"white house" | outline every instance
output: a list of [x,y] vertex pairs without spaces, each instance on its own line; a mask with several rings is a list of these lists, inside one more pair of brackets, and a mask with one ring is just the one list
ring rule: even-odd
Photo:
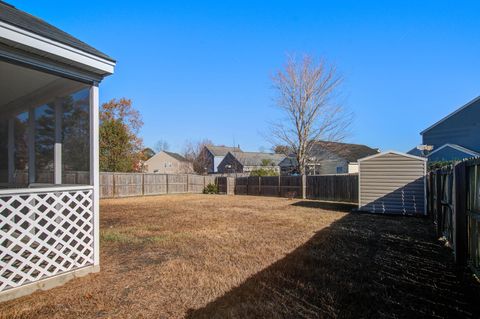
[[47,289],[63,283],[69,279],[99,270],[99,111],[99,84],[103,78],[114,73],[115,60],[63,31],[0,0],[0,302],[30,293],[38,289]]

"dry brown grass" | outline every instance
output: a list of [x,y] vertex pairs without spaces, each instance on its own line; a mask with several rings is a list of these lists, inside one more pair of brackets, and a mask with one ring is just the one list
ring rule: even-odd
[[434,241],[429,221],[422,219],[349,214],[325,208],[317,203],[274,198],[202,195],[180,195],[109,200],[101,202],[101,272],[74,280],[61,287],[0,304],[0,318],[182,318],[303,317],[307,318],[410,317],[415,314],[428,317],[472,316],[472,310],[451,265],[449,252]]

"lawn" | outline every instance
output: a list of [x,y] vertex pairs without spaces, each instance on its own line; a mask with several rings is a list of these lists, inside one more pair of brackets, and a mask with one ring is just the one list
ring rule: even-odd
[[447,318],[474,318],[476,310],[472,306],[469,288],[457,278],[449,250],[436,241],[429,219],[352,214],[338,211],[339,207],[308,201],[242,196],[178,195],[108,200],[101,201],[101,272],[71,281],[63,286],[0,304],[0,318],[259,318],[413,318],[424,317]]

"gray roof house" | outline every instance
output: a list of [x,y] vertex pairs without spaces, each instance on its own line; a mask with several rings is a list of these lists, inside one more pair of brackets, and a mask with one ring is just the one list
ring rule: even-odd
[[309,156],[309,162],[306,170],[307,175],[322,175],[333,174],[356,173],[358,172],[358,165],[357,161],[362,158],[380,153],[378,149],[369,147],[365,145],[359,144],[344,143],[327,141],[316,141],[312,147]]
[[99,85],[104,77],[113,74],[116,63],[114,59],[67,33],[36,17],[0,0],[0,205],[2,213],[0,220],[0,237],[2,241],[2,260],[0,268],[0,302],[22,296],[39,289],[49,289],[76,277],[99,271]]
[[226,155],[230,152],[234,154],[243,151],[239,147],[217,146],[209,145],[204,147],[199,156],[205,164],[207,169],[206,170],[209,174],[218,172],[218,167]]
[[253,170],[263,168],[267,168],[272,169],[279,173],[280,173],[280,164],[287,156],[280,154],[267,153],[259,152],[237,152],[235,153],[229,152],[224,158],[218,166],[218,173],[247,173]]
[[[431,146],[432,150],[426,155],[429,161],[446,161],[457,160],[480,156],[480,97],[477,97],[421,132],[422,140],[422,144]],[[414,155],[423,155],[418,149],[414,148],[407,153]]]

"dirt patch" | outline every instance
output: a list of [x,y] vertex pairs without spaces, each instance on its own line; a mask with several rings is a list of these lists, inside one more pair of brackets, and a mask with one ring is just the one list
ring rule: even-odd
[[101,272],[74,280],[61,287],[0,304],[0,318],[227,318],[279,318],[292,317],[315,318],[380,318],[425,317],[448,318],[474,317],[475,313],[451,262],[451,252],[435,240],[429,220],[413,218],[350,214],[308,201],[242,196],[178,195],[101,201]]

